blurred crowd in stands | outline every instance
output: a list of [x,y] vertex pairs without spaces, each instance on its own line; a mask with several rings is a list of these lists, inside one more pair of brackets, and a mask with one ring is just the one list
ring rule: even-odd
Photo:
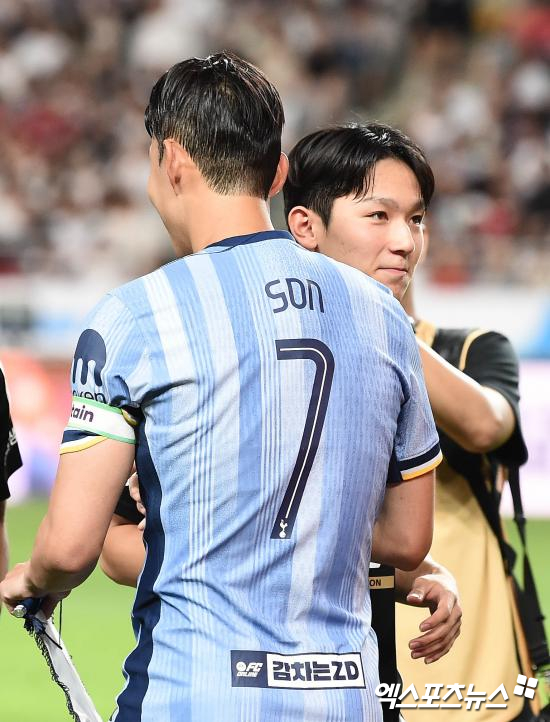
[[38,274],[78,279],[115,268],[121,282],[151,270],[171,256],[166,234],[147,201],[148,143],[142,115],[153,80],[177,60],[226,48],[245,56],[264,69],[281,91],[287,117],[284,145],[287,150],[305,133],[332,122],[362,119],[380,119],[402,127],[425,148],[436,172],[437,194],[430,212],[429,277],[440,283],[502,282],[547,285],[550,274],[550,2],[540,0],[191,0],[2,0],[0,7],[0,282],[5,275]]

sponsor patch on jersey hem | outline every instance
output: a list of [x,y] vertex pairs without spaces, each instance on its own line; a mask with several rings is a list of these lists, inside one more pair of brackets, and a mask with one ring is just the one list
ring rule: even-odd
[[308,653],[293,655],[284,655],[265,651],[245,650],[231,650],[232,687],[255,687],[305,690],[310,689],[323,689],[364,688],[365,684],[362,661],[360,653],[335,654],[331,653]]

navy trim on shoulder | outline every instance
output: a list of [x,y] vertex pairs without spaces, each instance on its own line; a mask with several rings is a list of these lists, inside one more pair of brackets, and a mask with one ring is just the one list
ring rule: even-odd
[[244,245],[274,239],[279,239],[295,241],[294,237],[289,232],[280,230],[270,230],[266,231],[262,231],[257,233],[230,237],[206,246],[205,250],[218,247],[232,248],[238,245]]

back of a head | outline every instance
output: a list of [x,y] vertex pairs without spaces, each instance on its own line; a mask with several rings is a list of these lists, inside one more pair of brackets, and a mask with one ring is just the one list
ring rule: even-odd
[[422,150],[409,138],[397,129],[385,124],[375,122],[366,124],[353,124],[333,127],[311,133],[299,141],[289,154],[289,172],[284,188],[285,214],[287,218],[290,210],[297,206],[303,206],[316,212],[327,227],[335,199],[353,194],[359,197],[367,193],[372,183],[376,163],[386,158],[395,158],[409,166],[417,178],[424,204],[428,206],[434,191],[434,175]]
[[185,148],[208,184],[215,192],[228,195],[239,194],[266,198],[275,175],[281,151],[281,134],[285,118],[279,93],[262,72],[248,62],[229,52],[222,52],[205,58],[192,58],[176,64],[165,73],[153,87],[145,114],[145,124],[148,134],[158,141],[161,161],[163,152],[163,141],[169,138],[176,140]]

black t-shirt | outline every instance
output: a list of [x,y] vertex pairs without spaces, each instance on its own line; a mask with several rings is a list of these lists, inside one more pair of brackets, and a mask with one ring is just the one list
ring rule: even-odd
[[[515,429],[509,440],[499,448],[485,455],[468,452],[448,437],[445,433],[438,429],[442,452],[449,465],[472,483],[479,478],[486,456],[494,470],[498,464],[508,465],[513,464],[522,465],[527,459],[527,451],[521,429],[519,410],[519,374],[517,357],[511,342],[499,332],[483,332],[473,340],[467,351],[466,362],[463,371],[481,385],[498,391],[510,404],[516,419]],[[460,329],[438,329],[433,344],[433,349],[456,367],[457,350],[456,343],[462,348],[465,331]]]
[[12,473],[20,467],[22,463],[11,419],[4,376],[0,366],[0,501],[6,500],[10,495],[7,482]]

